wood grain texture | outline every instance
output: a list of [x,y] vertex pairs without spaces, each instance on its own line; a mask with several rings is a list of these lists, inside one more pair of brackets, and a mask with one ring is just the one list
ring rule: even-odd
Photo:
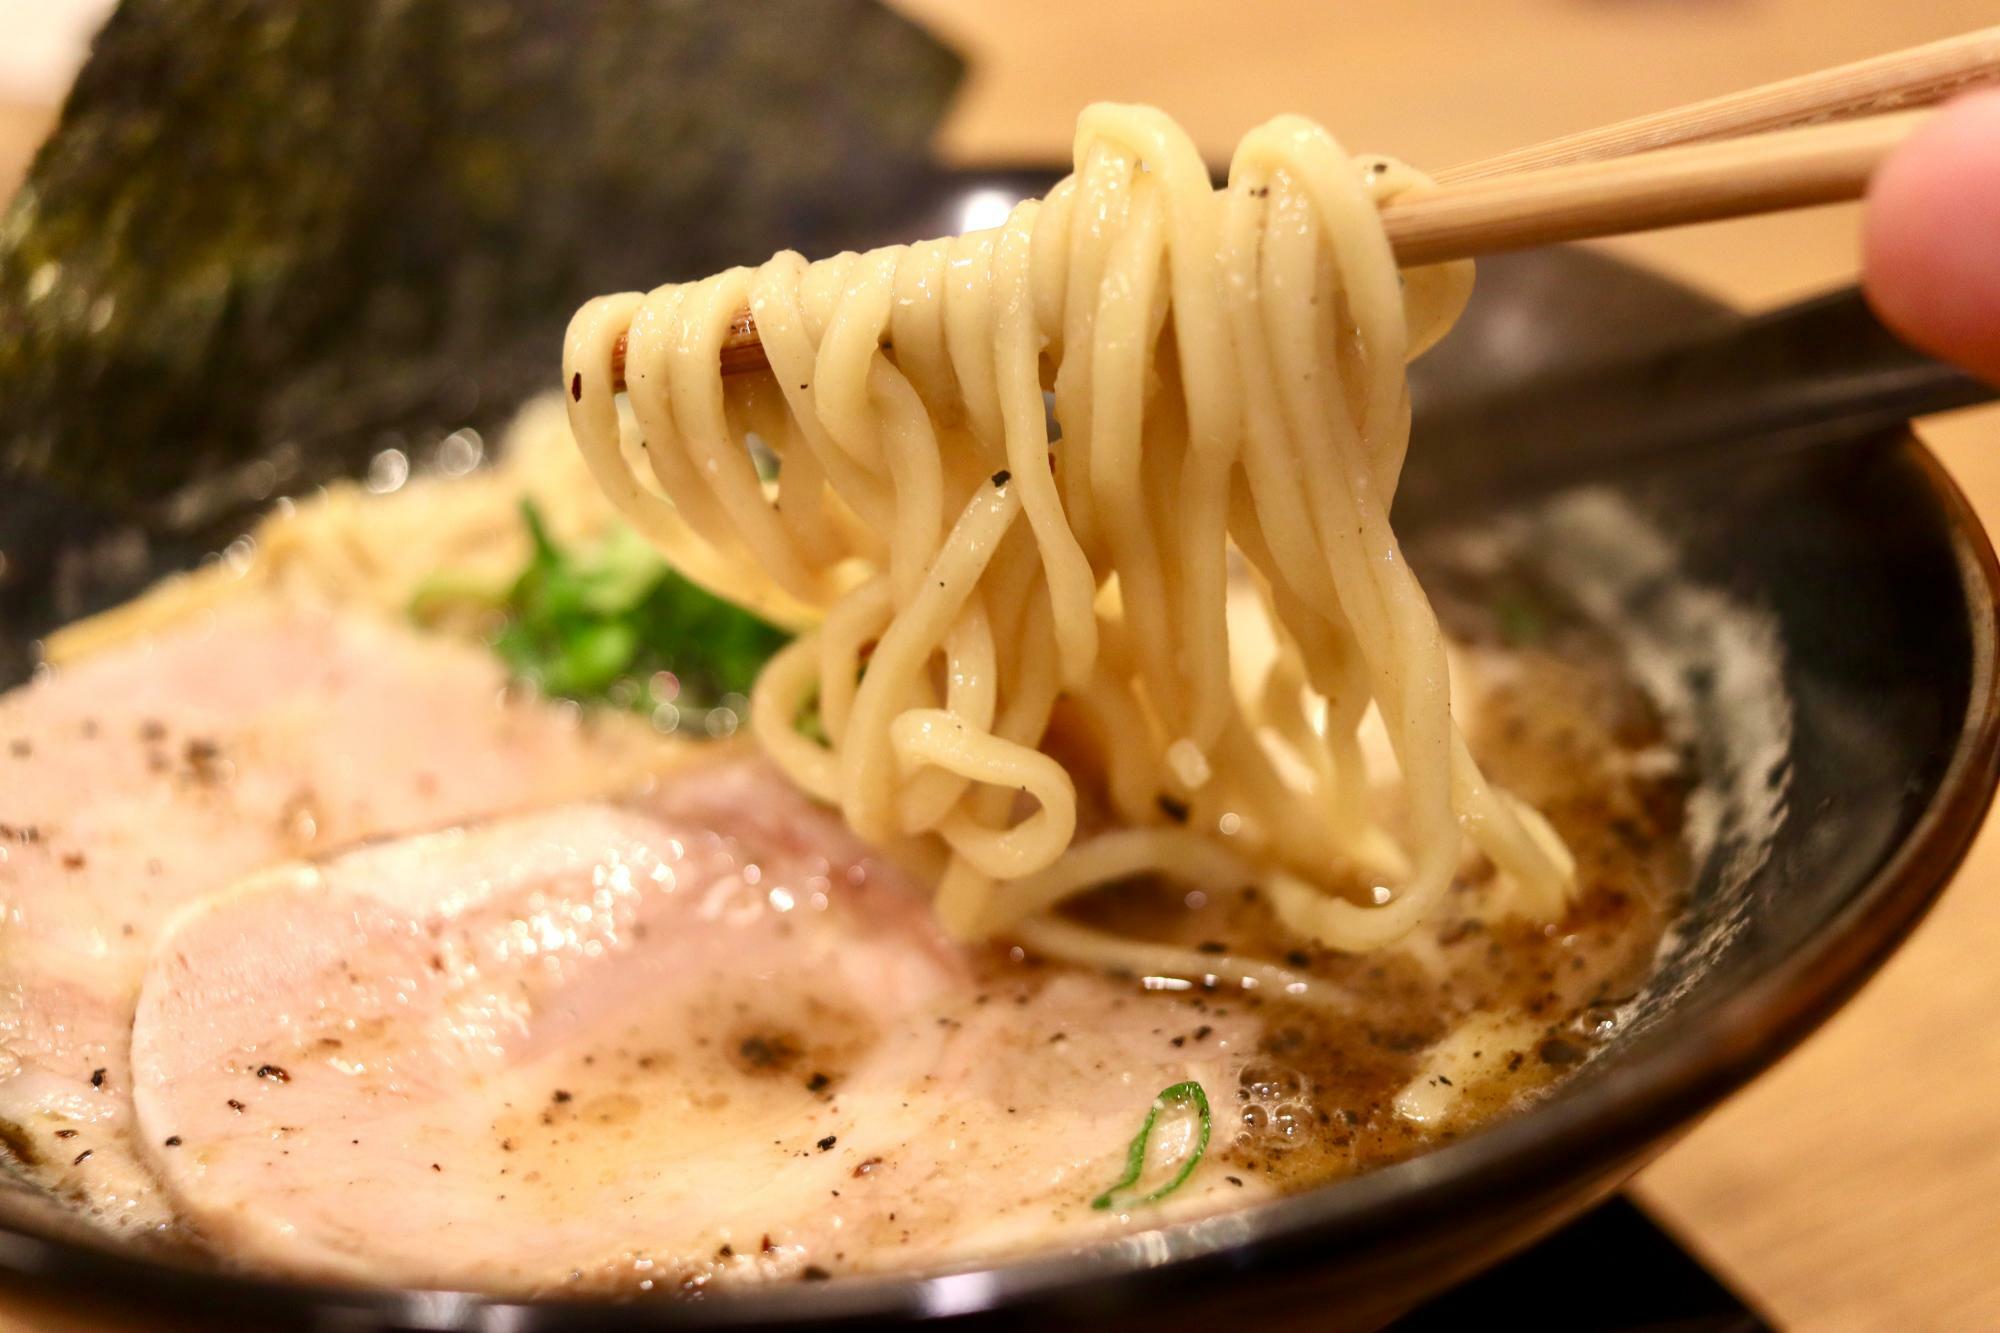
[[[1335,6],[1320,0],[1091,0],[894,0],[959,43],[977,69],[945,133],[945,150],[960,161],[1041,160],[1065,154],[1077,105],[1100,98],[1153,101],[1169,109],[1219,158],[1246,127],[1287,109],[1319,117],[1354,147],[1392,152],[1421,164],[1451,163],[1992,24],[1994,0],[1701,0],[1524,0],[1504,5],[1442,0]],[[1710,1118],[1641,1178],[1638,1193],[1785,1326],[1812,1329],[1963,1329],[2000,1326],[2000,988],[1989,943],[2000,935],[2000,824],[1989,823],[1952,891],[1879,979],[1792,1058]],[[1853,276],[1858,209],[1848,205],[1617,239],[1601,246],[1751,308],[1782,301]],[[1987,407],[1923,425],[1989,527],[2000,527],[2000,409]],[[0,115],[0,193],[6,192],[47,118]],[[0,1329],[52,1328],[50,1302],[11,1303],[0,1291]]]
[[1994,27],[1768,83],[1751,89],[1645,115],[1497,155],[1466,166],[1436,173],[1441,182],[1468,180],[1572,162],[1592,161],[1646,152],[1665,146],[1705,142],[1852,117],[1930,105],[1972,88],[1991,85],[2000,77],[2000,27]]
[[1619,159],[1578,161],[1510,175],[1473,177],[1395,200],[1382,209],[1383,222],[1398,260],[1412,265],[1860,198],[1878,162],[1929,116],[1929,112],[1910,112],[1646,152]]

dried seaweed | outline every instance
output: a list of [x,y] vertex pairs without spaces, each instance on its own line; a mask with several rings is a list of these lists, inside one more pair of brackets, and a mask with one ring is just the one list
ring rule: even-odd
[[565,315],[585,296],[755,260],[778,247],[862,236],[921,164],[928,136],[961,71],[955,55],[871,0],[340,0],[126,0],[104,29],[48,143],[0,227],[0,486],[49,485],[142,521],[148,533],[212,534],[263,499],[348,471],[385,446],[420,450],[455,427],[491,425],[548,381]]

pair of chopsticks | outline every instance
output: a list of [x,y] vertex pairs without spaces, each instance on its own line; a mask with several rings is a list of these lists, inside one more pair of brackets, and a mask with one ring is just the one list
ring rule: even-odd
[[2000,26],[1574,134],[1441,172],[1437,189],[1398,200],[1382,210],[1397,259],[1410,265],[1859,198],[1882,159],[1928,117],[1925,109],[1973,87],[2000,83]]
[[[1879,162],[1929,115],[1925,109],[1969,88],[2000,84],[2000,26],[1532,145],[1441,173],[1434,188],[1402,196],[1381,209],[1387,235],[1400,263],[1412,266],[1561,242],[1858,199]],[[722,369],[728,374],[766,364],[748,311],[739,314],[722,348]],[[623,339],[614,352],[614,372],[622,388]]]

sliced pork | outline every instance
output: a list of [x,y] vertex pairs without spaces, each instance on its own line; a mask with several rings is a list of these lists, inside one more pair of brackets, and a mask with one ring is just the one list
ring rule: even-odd
[[[1089,1203],[1121,1173],[1126,1148],[1157,1091],[1189,1078],[1232,1091],[1256,1032],[1246,1017],[1204,1015],[1121,982],[963,955],[938,936],[922,895],[759,762],[735,762],[670,777],[642,801],[579,804],[268,870],[183,910],[166,929],[147,975],[132,1042],[145,1146],[187,1218],[234,1260],[341,1278],[524,1291],[698,1287],[711,1281],[931,1264],[1111,1231],[1121,1219]],[[1214,1163],[1151,1217],[1212,1208],[1247,1194]],[[1190,1121],[1164,1114],[1160,1153],[1185,1152]]]
[[531,701],[503,702],[503,673],[484,650],[403,631],[373,618],[305,611],[252,599],[205,616],[197,623],[75,665],[0,698],[0,912],[4,912],[6,950],[0,960],[0,1129],[15,1170],[65,1194],[86,1199],[99,1220],[124,1230],[161,1227],[171,1215],[127,1143],[131,1092],[126,1046],[140,977],[163,921],[184,904],[272,863],[362,840],[629,786],[639,754],[615,728],[587,728],[566,711]]

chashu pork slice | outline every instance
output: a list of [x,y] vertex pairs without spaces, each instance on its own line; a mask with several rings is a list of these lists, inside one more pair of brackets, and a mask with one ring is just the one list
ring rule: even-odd
[[[674,775],[642,801],[580,803],[267,870],[181,911],[165,931],[147,974],[132,1038],[144,1141],[180,1209],[219,1250],[243,1263],[341,1279],[528,1292],[669,1290],[737,1280],[938,1264],[1217,1208],[1255,1194],[1213,1163],[1159,1208],[1094,1210],[1157,1091],[1190,1078],[1232,1092],[1256,1036],[1248,1015],[1203,1015],[1125,982],[962,954],[939,935],[921,893],[759,762],[733,762]],[[1186,1152],[1192,1120],[1163,1113],[1157,1155]]]
[[260,597],[235,604],[147,640],[104,653],[0,697],[0,1127],[15,1174],[87,1204],[96,1219],[126,1232],[158,1229],[170,1218],[129,1143],[131,1088],[126,1049],[139,982],[162,921],[185,903],[262,867],[335,846],[626,788],[639,759],[629,734],[579,723],[573,712],[531,700],[503,701],[504,674],[483,649],[413,633],[371,617],[287,607]]

